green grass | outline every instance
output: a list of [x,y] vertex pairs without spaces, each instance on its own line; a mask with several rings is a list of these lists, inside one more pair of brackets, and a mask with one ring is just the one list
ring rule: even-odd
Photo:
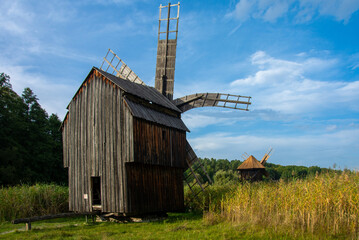
[[317,236],[309,233],[304,234],[299,232],[288,231],[284,229],[277,230],[270,228],[263,228],[260,226],[245,224],[233,224],[225,222],[220,222],[209,224],[203,220],[202,214],[186,213],[171,213],[167,219],[161,221],[144,223],[114,223],[110,222],[85,224],[85,218],[73,218],[55,219],[48,221],[41,221],[32,223],[32,230],[27,232],[20,230],[14,232],[3,234],[5,232],[14,229],[24,228],[24,225],[12,225],[8,223],[3,223],[0,228],[0,239],[172,239],[269,239],[337,239],[341,236],[321,235]]

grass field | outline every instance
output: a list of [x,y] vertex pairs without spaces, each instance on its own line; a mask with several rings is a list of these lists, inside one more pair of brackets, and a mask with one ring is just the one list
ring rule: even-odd
[[201,193],[197,199],[191,199],[191,192],[185,188],[185,201],[188,213],[170,213],[168,218],[160,221],[143,223],[114,223],[110,222],[92,223],[85,223],[85,218],[67,218],[36,222],[32,223],[33,230],[25,232],[25,224],[14,225],[8,222],[12,219],[32,215],[41,215],[58,212],[67,205],[67,188],[50,185],[20,186],[0,189],[0,239],[168,239],[359,239],[359,174],[355,172],[323,174],[303,180],[297,180],[270,182],[247,183],[231,185],[210,185],[205,193]]
[[90,223],[86,224],[84,217],[80,218],[73,218],[55,219],[47,221],[34,222],[32,225],[32,231],[24,232],[24,224],[14,225],[7,222],[0,225],[0,239],[340,239],[344,236],[336,235],[317,235],[309,233],[303,233],[299,231],[287,231],[283,229],[276,230],[271,228],[264,228],[260,226],[255,226],[247,224],[233,224],[225,222],[220,222],[208,224],[203,219],[202,214],[186,213],[171,213],[167,219],[158,222],[138,223],[114,223],[110,222],[100,223]]
[[64,186],[60,186],[53,184],[37,184],[32,186],[26,185],[13,186],[13,187],[0,188],[0,223],[4,221],[10,221],[17,218],[21,218],[33,216],[38,216],[59,213],[68,211],[68,188]]

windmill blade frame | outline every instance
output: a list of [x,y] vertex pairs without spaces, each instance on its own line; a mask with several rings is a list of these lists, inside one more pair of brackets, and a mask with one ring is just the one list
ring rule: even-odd
[[[155,83],[155,87],[161,94],[165,95],[168,99],[173,100],[174,84],[175,67],[178,30],[179,18],[180,4],[179,2],[176,4],[160,5],[159,10],[158,42],[156,62]],[[171,17],[171,8],[175,8],[177,7],[175,16]],[[167,15],[162,17],[162,11],[167,7]],[[164,31],[162,29],[162,23],[166,23]],[[172,22],[174,22],[174,28],[170,26],[173,26]]]
[[[132,69],[120,58],[119,58],[117,54],[110,49],[108,49],[108,51],[106,55],[103,59],[100,69],[107,72],[117,76],[135,83],[141,84],[142,85],[146,85],[138,76],[138,75],[134,73]],[[108,70],[112,68],[112,72]],[[107,58],[110,57],[110,60]]]
[[247,96],[235,95],[231,94],[219,93],[197,93],[189,95],[179,98],[178,98],[173,101],[176,106],[183,112],[187,111],[194,108],[201,107],[220,107],[240,110],[249,111],[248,106],[249,108],[251,97]]
[[272,155],[273,153],[274,152],[272,147],[270,147],[263,157],[260,162],[263,166]]

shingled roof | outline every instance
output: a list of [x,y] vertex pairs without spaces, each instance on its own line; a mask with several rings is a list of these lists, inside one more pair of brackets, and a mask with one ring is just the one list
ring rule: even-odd
[[[95,67],[93,67],[88,75],[85,80],[80,87],[73,98],[74,99],[87,80],[90,75],[95,71],[101,74],[107,79],[116,85],[126,93],[134,96],[144,100],[151,104],[158,105],[165,108],[176,112],[181,113],[181,110],[176,107],[171,101],[155,89],[155,88],[143,85],[126,80],[108,73]],[[145,106],[141,104],[133,102],[127,98],[125,100],[133,116],[139,118],[143,119],[162,125],[169,127],[178,129],[184,131],[190,131],[183,122],[180,117],[175,117]],[[61,126],[61,128],[68,115],[67,113]]]
[[125,99],[126,102],[133,116],[139,118],[169,127],[178,129],[184,131],[188,131],[189,133],[189,129],[188,129],[180,118],[174,117],[164,113],[159,112],[155,110],[134,102],[129,100],[130,99]]
[[97,70],[99,72],[108,79],[118,86],[124,91],[128,93],[136,96],[150,102],[181,113],[181,110],[176,107],[170,100],[159,92],[159,91],[152,87],[143,85],[129,81],[113,75],[97,68],[93,66],[93,69]]
[[250,155],[237,169],[237,170],[250,169],[265,169],[265,168],[254,156]]

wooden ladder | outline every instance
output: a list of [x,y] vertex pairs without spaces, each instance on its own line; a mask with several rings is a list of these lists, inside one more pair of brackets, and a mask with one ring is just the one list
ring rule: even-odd
[[[190,189],[193,194],[194,198],[195,198],[209,186],[209,184],[203,184],[204,180],[203,178],[201,182],[202,177],[198,174],[196,174],[196,172],[200,167],[205,174],[209,183],[211,184],[213,183],[202,163],[193,150],[189,143],[187,141],[186,148],[186,160],[188,167],[190,170],[190,174],[184,177],[184,179],[186,183]],[[198,192],[194,188],[195,185],[199,185],[200,188]],[[195,179],[192,179],[192,175],[193,177]]]

